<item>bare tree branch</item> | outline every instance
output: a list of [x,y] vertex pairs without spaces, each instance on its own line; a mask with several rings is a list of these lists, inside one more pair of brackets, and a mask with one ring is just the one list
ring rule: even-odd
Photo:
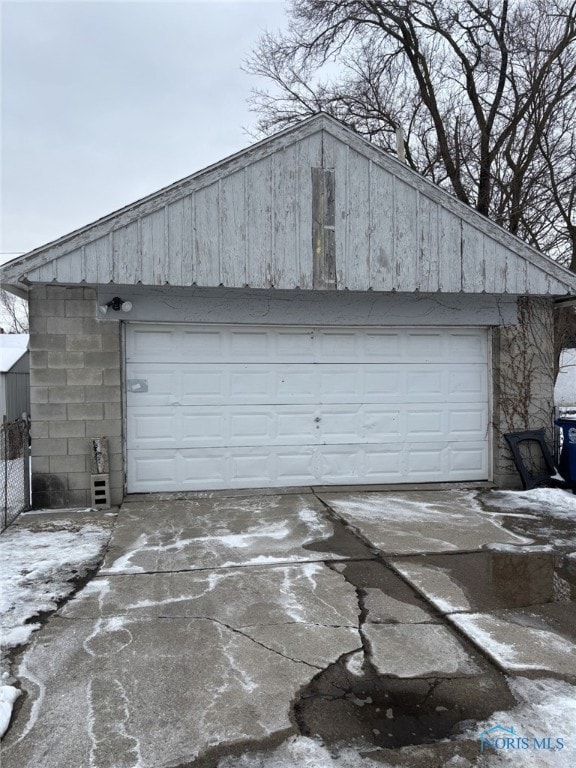
[[568,0],[292,0],[290,27],[286,33],[263,35],[246,68],[264,77],[271,89],[255,92],[252,107],[260,114],[259,129],[265,134],[319,111],[330,113],[382,148],[394,152],[396,127],[404,127],[406,156],[409,165],[484,214],[576,271],[575,197],[576,95],[576,2]]

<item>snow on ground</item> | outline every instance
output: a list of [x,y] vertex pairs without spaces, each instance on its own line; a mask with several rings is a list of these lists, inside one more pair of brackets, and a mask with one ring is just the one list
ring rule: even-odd
[[528,491],[494,491],[484,497],[483,501],[492,509],[496,509],[502,512],[520,510],[534,514],[544,514],[563,519],[576,519],[576,494],[557,488],[538,488]]
[[80,525],[72,519],[48,521],[38,521],[30,529],[21,524],[15,525],[5,530],[0,537],[0,629],[2,637],[2,655],[0,661],[0,736],[5,732],[10,719],[12,706],[20,691],[13,686],[6,655],[10,649],[28,642],[31,634],[42,625],[30,620],[44,612],[55,610],[59,601],[66,597],[74,588],[72,581],[87,574],[100,560],[110,537],[110,529],[96,524],[87,523]]
[[[539,679],[513,678],[508,680],[508,684],[519,705],[509,712],[495,712],[487,722],[475,724],[473,731],[466,734],[468,738],[477,738],[479,733],[497,724],[509,728],[513,727],[516,738],[527,739],[529,748],[515,749],[501,749],[494,751],[489,748],[483,755],[477,765],[492,768],[508,765],[539,768],[572,768],[576,763],[576,748],[574,735],[576,731],[576,687],[564,681],[553,679]],[[562,739],[563,748],[549,749],[535,748],[534,739],[540,741],[545,738],[551,738],[551,745],[557,746],[556,739]]]

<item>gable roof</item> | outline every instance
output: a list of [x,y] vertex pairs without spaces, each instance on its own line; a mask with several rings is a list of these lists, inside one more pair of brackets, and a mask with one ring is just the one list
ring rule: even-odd
[[32,283],[147,285],[206,286],[356,290],[488,293],[559,296],[576,295],[576,275],[515,237],[330,117],[321,113],[63,237],[15,259],[0,269],[0,281],[16,290]]

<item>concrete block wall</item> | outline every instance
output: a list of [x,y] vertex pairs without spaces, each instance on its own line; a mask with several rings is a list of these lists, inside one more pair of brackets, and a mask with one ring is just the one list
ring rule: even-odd
[[500,487],[520,488],[520,479],[503,434],[511,432],[545,428],[550,447],[552,438],[552,425],[554,378],[554,315],[553,302],[547,298],[519,298],[518,314],[520,323],[495,329],[493,350],[494,412],[494,480]]
[[95,290],[91,288],[54,286],[33,286],[30,292],[30,361],[32,461],[32,499],[34,507],[90,506],[90,458],[91,438],[105,436],[109,441],[111,502],[119,505],[123,496],[122,416],[121,393],[121,340],[119,323],[98,318]]

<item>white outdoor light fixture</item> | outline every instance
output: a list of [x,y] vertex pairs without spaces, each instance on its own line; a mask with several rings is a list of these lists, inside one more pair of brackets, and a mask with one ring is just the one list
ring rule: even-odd
[[109,308],[112,308],[116,312],[121,310],[126,313],[131,311],[133,306],[131,301],[123,301],[120,297],[116,296],[110,301],[103,305],[98,306],[100,310],[103,314],[107,313]]

